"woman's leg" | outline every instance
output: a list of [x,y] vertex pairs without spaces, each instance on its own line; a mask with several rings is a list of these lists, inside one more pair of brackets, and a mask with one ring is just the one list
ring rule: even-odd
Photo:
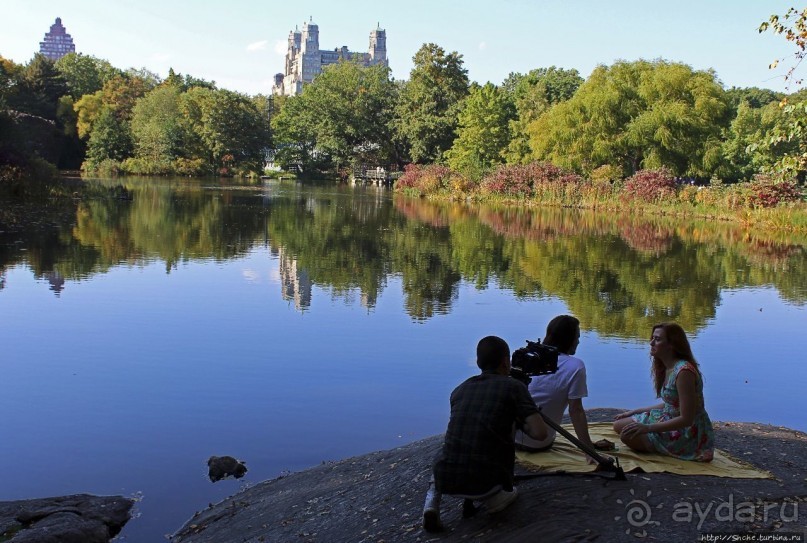
[[656,452],[656,449],[646,435],[639,435],[630,437],[622,436],[620,433],[620,438],[623,443],[634,450],[644,452]]

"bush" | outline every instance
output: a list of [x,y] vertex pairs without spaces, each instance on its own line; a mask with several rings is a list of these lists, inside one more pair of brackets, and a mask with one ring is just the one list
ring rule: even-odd
[[9,157],[0,152],[0,194],[17,197],[34,197],[50,194],[57,186],[58,172],[55,166],[43,159],[36,156],[30,157],[20,156]]
[[600,184],[617,184],[623,179],[621,168],[609,164],[605,164],[593,170],[590,175],[590,179],[593,183]]
[[800,201],[803,197],[802,191],[794,181],[776,181],[769,176],[765,175],[757,175],[748,187],[748,202],[751,207],[756,208],[768,208],[775,207],[781,203],[794,202]]
[[577,185],[582,182],[582,178],[576,174],[547,162],[536,162],[525,165],[510,165],[500,166],[482,180],[480,188],[483,193],[490,194],[500,194],[506,196],[524,198],[534,196],[540,190],[551,188],[559,188],[563,190],[566,186],[572,184]]
[[177,158],[174,163],[174,170],[177,175],[197,176],[201,176],[209,173],[208,165],[206,160],[199,158],[192,159],[182,158]]
[[623,196],[630,200],[639,200],[651,203],[658,203],[664,200],[670,199],[675,196],[677,188],[677,184],[670,171],[665,168],[654,170],[641,170],[626,180],[623,189]]
[[413,192],[424,195],[445,191],[456,190],[458,187],[464,189],[472,187],[472,183],[446,166],[440,165],[425,165],[407,164],[404,169],[404,174],[395,182],[394,189],[406,192]]

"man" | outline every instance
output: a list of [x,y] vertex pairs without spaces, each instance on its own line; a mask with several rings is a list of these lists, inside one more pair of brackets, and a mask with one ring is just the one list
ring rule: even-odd
[[[580,334],[579,319],[568,315],[561,315],[552,319],[548,325],[543,343],[557,348],[559,352],[557,372],[533,377],[529,385],[529,391],[536,404],[541,407],[542,413],[559,425],[567,406],[572,424],[579,440],[588,445],[592,445],[588,429],[587,417],[581,399],[587,396],[586,369],[582,360],[574,356],[579,342]],[[554,441],[556,433],[551,427],[546,439],[538,440],[533,439],[521,432],[516,432],[515,440],[517,449],[533,452],[549,449]],[[587,458],[590,463],[594,460]]]
[[477,364],[482,374],[470,378],[457,387],[450,396],[451,412],[443,447],[435,460],[433,475],[424,505],[423,526],[428,531],[439,531],[442,527],[440,520],[440,503],[443,492],[466,499],[466,509],[474,506],[471,500],[483,502],[488,513],[500,511],[512,503],[518,494],[513,486],[515,454],[513,439],[514,425],[539,441],[547,436],[547,428],[524,384],[510,377],[510,348],[504,340],[494,335],[481,339],[477,347]]

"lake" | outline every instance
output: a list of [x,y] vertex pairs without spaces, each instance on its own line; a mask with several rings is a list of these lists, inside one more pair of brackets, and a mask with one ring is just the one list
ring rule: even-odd
[[[56,211],[42,209],[25,227],[0,231],[0,332],[2,384],[0,399],[0,501],[86,492],[138,497],[137,514],[118,539],[137,543],[160,541],[198,511],[247,485],[325,462],[396,446],[445,431],[450,390],[476,371],[475,343],[486,334],[500,335],[514,348],[542,336],[548,321],[557,314],[572,313],[582,321],[579,356],[587,362],[589,393],[584,406],[631,408],[655,403],[649,372],[648,339],[653,323],[676,319],[687,331],[704,374],[706,405],[713,420],[757,421],[807,430],[806,401],[807,242],[784,234],[749,231],[735,225],[546,208],[534,210],[433,203],[394,196],[388,189],[270,181],[248,184],[223,181],[128,179],[91,181],[87,196]],[[250,468],[243,480],[208,481],[206,461],[210,455],[233,455]]]

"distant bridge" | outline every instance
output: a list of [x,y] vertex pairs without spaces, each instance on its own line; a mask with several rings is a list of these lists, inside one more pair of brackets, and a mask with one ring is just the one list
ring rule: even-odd
[[391,167],[363,165],[354,166],[351,177],[351,181],[355,184],[391,185],[404,173],[400,171],[394,171]]

